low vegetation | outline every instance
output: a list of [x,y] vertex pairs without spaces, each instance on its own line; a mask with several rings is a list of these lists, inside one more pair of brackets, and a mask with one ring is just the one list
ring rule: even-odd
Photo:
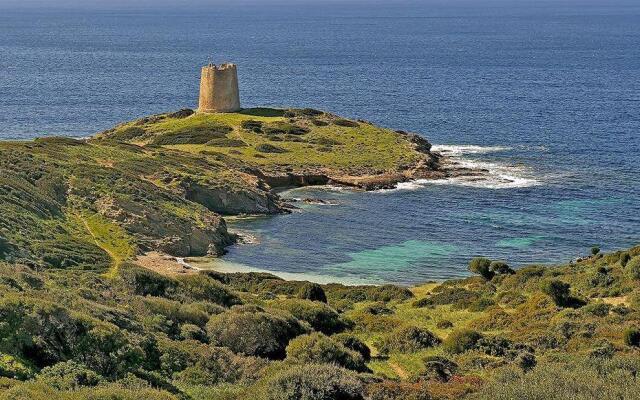
[[[259,399],[506,399],[519,398],[634,399],[639,395],[640,345],[640,282],[629,277],[628,269],[640,256],[640,246],[624,252],[593,255],[577,263],[550,267],[530,266],[513,271],[415,287],[322,285],[282,280],[270,274],[224,274],[209,272],[173,277],[164,276],[125,261],[110,276],[80,269],[48,268],[13,262],[0,263],[0,399],[242,399],[250,396]],[[612,280],[592,279],[605,270]],[[488,306],[477,306],[483,298]]]

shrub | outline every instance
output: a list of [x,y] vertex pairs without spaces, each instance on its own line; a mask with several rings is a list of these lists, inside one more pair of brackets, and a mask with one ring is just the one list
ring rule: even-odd
[[371,357],[371,351],[365,343],[355,336],[351,334],[347,333],[342,333],[335,335],[331,336],[331,338],[344,346],[349,349],[358,352],[362,356],[365,361],[369,361]]
[[311,122],[313,125],[318,126],[328,126],[329,124],[329,123],[323,120],[316,119],[312,119]]
[[481,334],[473,330],[464,329],[466,330],[460,330],[450,333],[448,337],[444,340],[443,345],[444,350],[450,353],[455,354],[463,353],[474,348],[479,340],[483,337]]
[[509,340],[505,338],[498,336],[491,337],[482,337],[477,340],[473,348],[488,355],[496,357],[500,357],[509,356],[511,357],[515,355],[512,351],[514,348],[514,344]]
[[282,370],[268,375],[263,381],[259,382],[257,390],[253,391],[260,400],[363,400],[363,386],[355,373],[335,366],[316,364],[308,364]]
[[371,286],[367,288],[367,292],[366,296],[367,300],[373,301],[377,301],[388,302],[395,300],[406,300],[413,297],[413,293],[409,289],[394,285],[388,285],[376,286]]
[[623,333],[623,340],[626,345],[636,347],[640,347],[640,331],[638,328],[632,327],[631,328],[627,328]]
[[246,120],[241,122],[241,127],[246,130],[255,132],[256,133],[262,133],[263,123],[262,121],[250,120]]
[[331,334],[341,332],[346,328],[346,324],[340,319],[340,315],[336,311],[326,304],[309,300],[289,299],[274,303],[273,306],[280,309],[288,311],[295,317],[310,324],[313,329],[327,334]]
[[491,260],[483,257],[476,257],[469,262],[468,269],[472,272],[480,275],[487,280],[491,280],[493,278],[494,274],[490,269],[491,264]]
[[436,327],[440,329],[448,329],[453,327],[454,325],[451,321],[447,320],[441,320],[436,323]]
[[166,296],[172,294],[175,290],[178,283],[174,280],[144,268],[131,264],[127,264],[118,269],[120,276],[127,286],[132,289],[135,294],[145,296]]
[[346,127],[358,127],[359,125],[357,122],[345,119],[340,118],[335,120],[332,122],[336,125]]
[[285,153],[288,151],[284,149],[283,148],[266,143],[264,143],[257,146],[256,145],[256,150],[262,153]]
[[510,275],[515,273],[515,271],[506,263],[502,261],[492,261],[489,266],[489,270],[495,274],[504,275]]
[[34,372],[32,367],[13,356],[5,354],[0,353],[0,377],[4,377],[23,380],[30,378]]
[[137,138],[142,136],[146,134],[146,132],[143,128],[136,126],[131,126],[116,130],[109,134],[109,139],[117,141],[129,141]]
[[444,357],[436,356],[429,356],[424,359],[425,371],[421,374],[424,378],[436,380],[445,382],[450,380],[452,376],[457,372],[458,365],[452,361]]
[[228,138],[224,137],[226,138],[219,138],[213,139],[206,143],[207,146],[222,147],[247,147],[248,145],[243,141],[238,139],[234,139]]
[[382,353],[397,352],[414,352],[435,346],[441,343],[440,339],[428,330],[414,326],[409,325],[398,328],[391,332],[384,338],[380,350]]
[[183,340],[194,340],[199,341],[205,343],[208,341],[207,333],[203,329],[196,325],[190,324],[183,324],[180,328],[180,338]]
[[542,286],[542,291],[546,294],[551,297],[551,298],[557,306],[563,307],[568,305],[569,301],[570,293],[570,285],[564,282],[556,280],[546,281]]
[[622,267],[626,267],[626,266],[631,259],[631,257],[629,253],[627,252],[625,252],[621,254],[620,259],[620,263]]
[[201,144],[205,144],[213,139],[225,137],[227,133],[231,132],[232,128],[229,126],[221,124],[215,124],[217,125],[212,125],[189,127],[179,131],[159,134],[153,140],[152,144],[157,145]]
[[318,363],[335,364],[348,369],[363,372],[368,370],[364,362],[363,356],[352,350],[348,349],[344,346],[336,341],[320,333],[312,333],[312,334],[300,336],[292,340],[286,348],[287,359],[304,364],[313,363]]
[[57,363],[53,366],[44,368],[37,377],[37,381],[50,386],[58,390],[75,390],[81,387],[91,387],[96,386],[102,382],[104,378],[94,372],[83,365],[72,361]]
[[526,372],[532,370],[536,366],[537,362],[534,354],[527,352],[523,352],[518,355],[514,361],[517,366],[521,369]]
[[629,261],[625,267],[630,277],[635,280],[640,280],[640,256],[636,256]]
[[204,274],[185,275],[178,279],[180,290],[184,297],[196,300],[209,301],[227,307],[241,303],[240,299],[233,293],[218,282]]
[[591,314],[598,317],[604,317],[608,315],[611,309],[610,305],[603,302],[597,302],[586,305],[583,309],[583,311]]
[[319,284],[313,283],[305,283],[300,289],[298,293],[299,298],[313,301],[317,301],[327,303],[327,298],[325,293],[323,289]]
[[263,127],[264,133],[268,135],[303,135],[309,132],[309,129],[289,123],[283,122],[275,122],[267,125]]
[[168,114],[167,117],[177,119],[181,119],[186,118],[194,114],[195,112],[194,110],[190,109],[182,109],[175,112]]
[[429,391],[429,387],[423,383],[396,382],[387,380],[382,382],[377,382],[367,385],[366,390],[367,400],[431,400],[432,398]]
[[281,316],[274,313],[268,313],[259,308],[237,307],[231,310],[211,318],[207,325],[207,330],[212,344],[227,347],[236,353],[252,356],[257,356],[278,359],[284,358],[286,346],[292,338],[307,332],[306,328],[301,325],[298,320],[292,317]]
[[390,315],[394,314],[394,311],[388,307],[387,307],[386,303],[382,302],[377,302],[370,304],[363,308],[363,311],[373,315]]
[[491,298],[486,297],[482,297],[472,303],[468,305],[468,310],[472,312],[479,312],[483,311],[492,306],[496,304],[495,303]]
[[600,248],[597,246],[593,246],[591,249],[591,254],[594,256],[600,253]]
[[424,307],[450,304],[455,305],[455,308],[466,308],[481,297],[480,295],[467,289],[459,287],[445,287],[440,291],[422,299],[416,300],[413,304],[414,307]]

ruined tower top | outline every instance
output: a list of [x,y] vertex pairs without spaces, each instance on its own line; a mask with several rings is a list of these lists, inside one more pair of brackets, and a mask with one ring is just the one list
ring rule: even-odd
[[237,68],[235,64],[228,63],[219,65],[210,64],[202,68],[198,111],[207,113],[222,112],[235,112],[240,110],[239,87],[237,73]]

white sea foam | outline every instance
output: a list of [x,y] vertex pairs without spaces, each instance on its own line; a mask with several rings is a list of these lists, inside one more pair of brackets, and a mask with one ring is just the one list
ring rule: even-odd
[[452,157],[465,155],[466,154],[483,154],[499,152],[511,150],[511,147],[497,146],[488,146],[466,145],[433,145],[431,151],[442,153],[443,155]]
[[432,150],[440,153],[447,158],[449,163],[454,167],[468,169],[475,172],[471,175],[432,180],[428,179],[420,179],[401,183],[394,189],[380,190],[381,193],[403,190],[416,190],[429,185],[452,185],[491,189],[504,189],[530,187],[540,185],[541,181],[532,172],[528,167],[500,161],[490,161],[479,158],[484,154],[497,153],[512,150],[512,147],[498,146],[454,145],[433,145]]

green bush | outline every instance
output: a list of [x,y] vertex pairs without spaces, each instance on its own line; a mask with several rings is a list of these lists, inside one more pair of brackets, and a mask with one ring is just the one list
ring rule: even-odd
[[313,301],[317,301],[327,303],[327,298],[325,293],[322,287],[318,284],[309,282],[304,284],[300,289],[298,293],[299,298]]
[[561,307],[567,306],[569,302],[570,294],[570,285],[564,282],[556,280],[549,280],[551,281],[544,282],[542,286],[542,291],[546,294],[551,297],[555,304]]
[[640,329],[633,327],[629,328],[627,328],[623,333],[623,340],[626,345],[636,347],[640,347]]
[[441,320],[436,323],[436,327],[439,329],[448,329],[453,327],[454,325],[451,321],[447,320]]
[[577,400],[606,399],[633,399],[640,398],[640,382],[634,377],[638,370],[628,371],[618,367],[611,369],[611,363],[595,362],[583,362],[574,358],[564,362],[541,362],[533,369],[525,373],[516,369],[505,369],[494,375],[493,379],[489,380],[473,398],[479,400],[502,400],[525,399],[562,400],[568,399]]
[[262,309],[257,307],[247,307],[240,306],[221,314],[212,317],[206,326],[212,344],[229,348],[236,353],[252,356],[257,356],[278,359],[285,358],[285,348],[291,339],[308,331],[298,320],[291,316],[288,317],[266,312]]
[[476,331],[466,329],[454,331],[443,341],[443,349],[448,352],[454,354],[460,354],[473,349],[482,337],[482,335]]
[[456,363],[444,357],[438,356],[429,356],[423,359],[424,363],[425,369],[421,376],[429,380],[436,380],[445,382],[450,380],[452,376],[456,373],[458,366]]
[[75,390],[84,387],[93,387],[103,382],[104,378],[85,366],[73,361],[57,363],[53,366],[45,368],[39,373],[36,379],[39,382],[55,388],[57,390]]
[[276,372],[268,375],[263,381],[259,382],[256,390],[250,391],[261,400],[363,400],[363,385],[354,372],[334,366],[323,364],[305,364]]
[[288,299],[273,303],[273,307],[288,311],[295,317],[300,320],[308,322],[314,330],[327,334],[337,333],[343,331],[347,326],[336,311],[326,304],[309,300],[293,299]]
[[408,325],[396,329],[385,336],[379,351],[383,353],[398,352],[415,352],[438,345],[441,341],[438,337],[426,329],[414,326]]
[[346,127],[358,127],[359,125],[357,122],[345,119],[340,118],[335,120],[332,122],[336,125]]
[[265,124],[261,121],[251,120],[246,120],[241,122],[241,127],[247,131],[251,131],[255,133],[262,133],[263,124]]
[[222,147],[248,147],[247,143],[241,140],[237,139],[233,139],[224,137],[225,138],[219,138],[213,139],[207,142],[206,144],[207,146]]
[[620,259],[619,260],[622,267],[626,267],[626,266],[631,259],[631,257],[629,253],[627,252],[625,252],[620,255]]
[[489,259],[482,257],[476,257],[469,262],[468,269],[472,272],[480,275],[484,278],[488,280],[492,279],[494,275],[490,268],[492,263]]
[[526,372],[531,370],[537,365],[537,361],[534,354],[529,352],[522,352],[514,360],[517,366]]
[[600,248],[597,246],[593,246],[591,249],[591,254],[594,256],[600,253]]
[[612,307],[610,305],[600,301],[601,302],[596,302],[586,305],[582,310],[587,313],[591,314],[598,317],[604,317],[608,315]]
[[510,275],[515,273],[515,272],[506,262],[500,261],[492,261],[489,267],[489,271],[495,273],[493,274],[502,275]]
[[131,126],[111,132],[110,131],[109,138],[110,140],[121,141],[130,141],[145,135],[146,131],[142,128],[138,126]]
[[267,125],[263,127],[263,132],[268,135],[303,135],[309,132],[309,129],[294,124],[283,122],[274,122]]
[[288,151],[287,150],[277,146],[272,145],[267,143],[264,143],[257,146],[256,145],[256,150],[262,153],[285,153]]
[[34,368],[22,361],[11,355],[5,354],[0,353],[0,377],[5,377],[15,379],[24,380],[30,378],[34,373]]
[[367,400],[432,400],[432,397],[428,389],[428,384],[403,382],[398,382],[387,380],[382,382],[374,382],[367,385],[366,390]]
[[320,333],[311,333],[313,334],[299,336],[290,342],[286,349],[287,359],[301,364],[318,363],[334,364],[349,369],[361,372],[368,371],[363,358],[361,354],[347,348],[340,343]]
[[242,303],[239,297],[215,280],[204,274],[194,274],[183,276],[178,278],[179,288],[183,296],[190,299],[198,301],[207,301],[228,307]]
[[230,126],[222,124],[208,124],[205,126],[198,126],[186,128],[175,132],[162,133],[154,137],[152,144],[157,145],[169,145],[192,144],[205,144],[214,139],[226,137],[226,135],[233,130]]
[[361,340],[352,334],[348,333],[341,333],[336,335],[331,336],[331,338],[344,346],[349,349],[358,352],[362,356],[365,361],[369,361],[371,358],[371,351],[369,347]]
[[471,304],[480,299],[480,295],[477,293],[461,287],[444,287],[439,292],[431,294],[427,297],[417,300],[413,304],[414,307],[425,307],[451,304],[455,306],[454,308],[461,309],[468,308]]
[[180,326],[180,338],[183,340],[194,340],[199,341],[205,343],[209,340],[206,332],[200,327],[196,325],[190,324],[184,324]]
[[640,280],[640,256],[636,256],[629,261],[625,267],[630,277],[635,280]]
[[175,291],[178,283],[174,280],[144,268],[131,264],[125,264],[118,269],[120,276],[127,286],[131,288],[134,293],[143,296],[156,296],[160,297],[172,295]]

